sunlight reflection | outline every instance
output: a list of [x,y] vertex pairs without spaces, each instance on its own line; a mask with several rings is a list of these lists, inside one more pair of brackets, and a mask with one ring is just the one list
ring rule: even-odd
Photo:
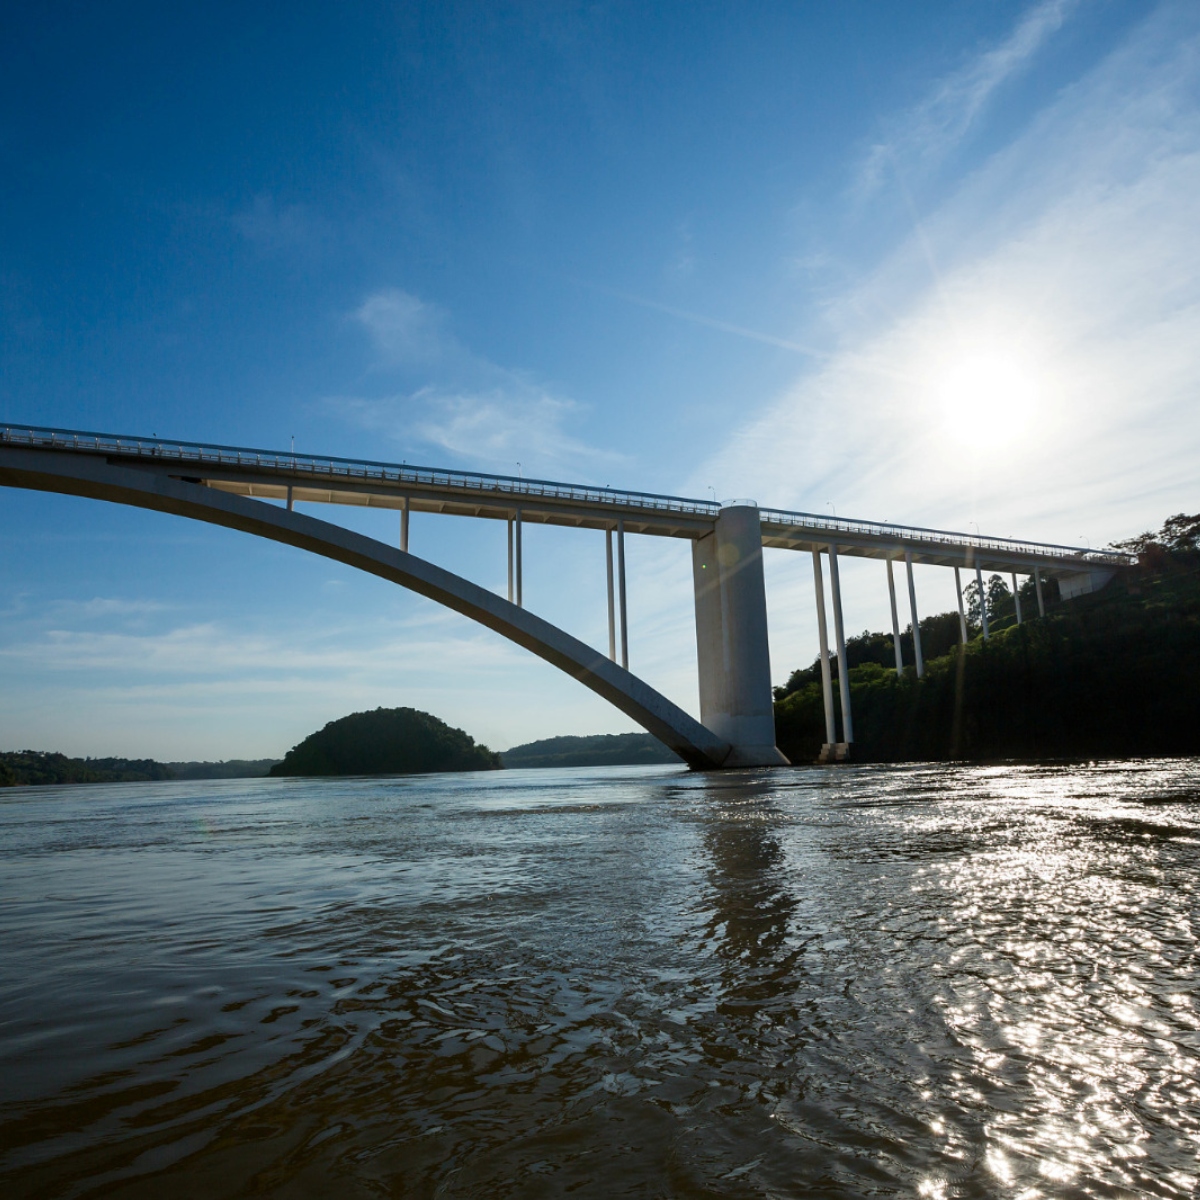
[[963,348],[937,366],[932,373],[932,387],[942,426],[951,438],[966,443],[975,443],[985,435],[990,442],[1013,442],[1026,433],[1046,398],[1043,374],[1027,353],[1016,347],[998,340],[991,344],[985,342]]

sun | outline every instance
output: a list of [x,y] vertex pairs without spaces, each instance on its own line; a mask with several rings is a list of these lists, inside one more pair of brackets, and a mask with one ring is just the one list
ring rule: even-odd
[[934,400],[942,428],[952,439],[965,443],[1011,443],[1028,432],[1043,396],[1037,372],[1029,361],[1012,352],[991,348],[966,352],[948,360],[934,372]]

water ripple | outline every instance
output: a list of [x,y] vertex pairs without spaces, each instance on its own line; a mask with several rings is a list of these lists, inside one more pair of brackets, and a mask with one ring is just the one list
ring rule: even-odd
[[1196,846],[1200,845],[1200,763],[1186,761],[1042,767],[868,767],[697,775],[665,768],[522,772],[391,780],[245,781],[12,790],[0,799],[4,867],[0,884],[0,1179],[6,1196],[491,1196],[1182,1197],[1195,1195],[1200,1154],[1200,1015],[1197,992]]

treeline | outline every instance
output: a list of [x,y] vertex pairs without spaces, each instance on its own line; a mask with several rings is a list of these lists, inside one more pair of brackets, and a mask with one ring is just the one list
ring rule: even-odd
[[211,779],[265,776],[277,760],[230,760],[218,762],[181,762],[163,763],[152,759],[98,758],[72,758],[56,752],[23,750],[0,753],[0,787],[87,783],[132,782],[183,779]]
[[70,758],[60,753],[23,750],[0,753],[0,786],[37,785],[71,783],[123,782],[168,779],[172,777],[166,765],[150,759],[134,760],[119,758]]
[[[860,761],[1200,755],[1200,515],[1172,517],[1161,530],[1119,545],[1139,555],[1139,567],[1123,573],[1101,592],[1064,602],[1044,586],[1048,614],[1040,620],[1032,586],[1021,590],[1023,625],[1016,625],[1014,598],[999,575],[987,580],[990,639],[981,637],[978,596],[972,584],[969,641],[961,645],[958,612],[930,617],[920,623],[927,674],[918,680],[913,666],[911,627],[901,638],[906,671],[897,675],[891,635],[868,632],[848,641],[846,654],[854,732],[853,758]],[[777,744],[795,762],[814,761],[826,736],[818,661],[776,691]],[[835,685],[834,700],[841,737],[840,703]]]
[[680,764],[683,760],[650,733],[625,733],[604,735],[563,735],[520,745],[502,752],[501,758],[506,768],[523,768],[588,767],[618,765]]

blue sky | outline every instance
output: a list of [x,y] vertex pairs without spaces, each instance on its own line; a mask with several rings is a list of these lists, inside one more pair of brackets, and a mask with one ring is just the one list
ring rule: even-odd
[[[1198,507],[1200,344],[1200,12],[1193,3],[1051,0],[1040,3],[452,4],[400,5],[40,5],[8,10],[0,43],[0,420],[272,447],[514,472],[869,517],[1099,546]],[[625,719],[554,670],[428,602],[302,553],[175,519],[73,499],[0,490],[0,746],[190,758],[277,755],[328,719],[377,704],[425,707],[497,748],[542,736],[627,729]],[[687,544],[630,539],[631,667],[688,708],[697,706]],[[597,646],[605,643],[601,537],[534,528],[526,541],[527,604]],[[779,679],[816,653],[810,565],[799,556],[768,554],[773,673]],[[503,586],[503,532],[491,524],[417,515],[412,549],[489,586]],[[879,563],[845,570],[849,628],[886,626],[886,588]],[[917,577],[923,611],[950,607],[953,577],[929,568]],[[315,511],[395,541],[392,517]]]

